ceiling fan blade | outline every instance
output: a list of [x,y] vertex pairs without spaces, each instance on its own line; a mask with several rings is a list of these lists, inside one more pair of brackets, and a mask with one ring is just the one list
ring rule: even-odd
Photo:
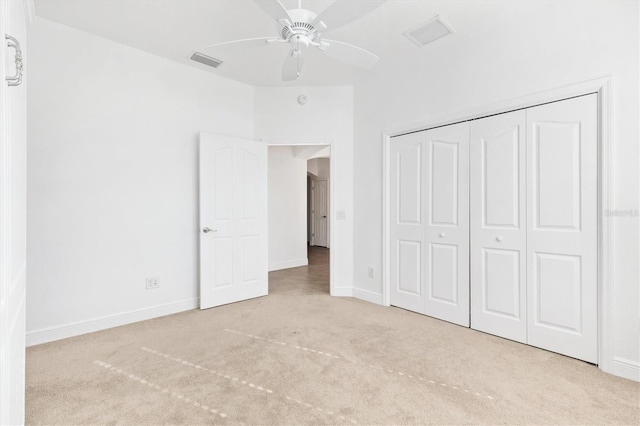
[[276,37],[261,37],[257,38],[244,39],[229,41],[215,44],[204,47],[203,49],[208,49],[222,46],[237,45],[244,48],[257,47],[266,46],[268,43],[280,40]]
[[326,31],[330,31],[354,21],[377,8],[387,0],[369,0],[365,1],[361,0],[337,0],[318,15],[311,25],[317,26],[322,22],[327,29]]
[[327,55],[340,61],[356,67],[368,69],[373,67],[380,58],[369,51],[357,46],[334,40],[323,39],[323,46],[320,50]]
[[274,19],[279,22],[285,20],[292,24],[293,20],[284,6],[279,0],[254,0],[254,2],[270,16]]
[[303,63],[303,56],[301,50],[295,51],[296,50],[291,50],[284,62],[282,74],[282,81],[293,81],[298,79],[301,74]]

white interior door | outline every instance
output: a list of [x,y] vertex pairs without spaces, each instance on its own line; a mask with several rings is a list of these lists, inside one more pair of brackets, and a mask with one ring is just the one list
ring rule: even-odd
[[597,363],[597,111],[597,95],[595,94],[527,109],[528,161],[527,185],[528,189],[528,234],[527,248],[528,270],[528,340],[529,344],[595,363]]
[[526,176],[525,111],[515,111],[478,120],[472,122],[470,131],[471,155],[470,165],[471,183],[470,211],[471,219],[470,265],[471,273],[471,328],[522,342],[527,341],[526,282]]
[[469,123],[461,123],[429,130],[424,132],[426,173],[424,174],[426,198],[426,262],[425,275],[426,285],[424,314],[468,327],[469,321]]
[[0,68],[0,104],[2,109],[0,119],[0,424],[24,424],[25,404],[25,325],[26,303],[26,168],[27,136],[26,127],[27,111],[26,76],[19,85],[9,86],[5,78],[16,76],[16,49],[7,45],[4,35],[8,34],[17,40],[25,58],[27,47],[27,21],[24,1],[0,1],[0,34],[2,41]]
[[200,138],[200,308],[203,309],[266,295],[268,291],[267,200],[268,196],[267,177],[267,146],[262,143],[224,136],[201,133]]
[[424,215],[425,197],[424,176],[424,133],[420,132],[392,138],[390,148],[390,251],[390,301],[391,305],[417,312],[424,313],[425,305],[425,224]]
[[329,232],[328,221],[328,196],[328,182],[325,180],[312,181],[312,192],[313,196],[312,205],[313,224],[312,235],[312,241],[314,246],[328,247],[328,236]]

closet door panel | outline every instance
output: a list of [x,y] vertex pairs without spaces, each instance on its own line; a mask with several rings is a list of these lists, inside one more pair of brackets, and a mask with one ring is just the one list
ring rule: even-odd
[[528,270],[528,344],[540,347],[597,364],[597,104],[597,95],[593,94],[537,107],[527,110],[528,152],[528,243],[527,248]]
[[425,226],[424,222],[425,210],[424,167],[424,133],[415,133],[409,135],[394,137],[391,142],[390,153],[390,199],[391,203],[390,222],[390,299],[391,305],[417,312],[424,313],[425,285],[425,245],[424,240]]
[[469,326],[469,177],[468,173],[469,161],[469,127],[467,122],[425,131],[425,153],[428,166],[425,183],[427,206],[426,243],[428,247],[426,270],[426,298],[424,308],[425,314],[464,326]]
[[471,122],[470,136],[470,211],[471,327],[486,332],[521,342],[526,342],[526,194],[526,158],[525,131],[526,117],[524,111],[515,111],[478,120]]

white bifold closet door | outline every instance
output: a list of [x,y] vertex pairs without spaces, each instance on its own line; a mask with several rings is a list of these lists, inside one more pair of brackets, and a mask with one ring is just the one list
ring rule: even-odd
[[594,94],[477,120],[471,124],[471,204],[471,327],[483,331],[595,363],[597,358],[597,96]]
[[527,270],[528,343],[537,346],[597,364],[597,193],[597,94],[572,99],[527,109],[527,194]]
[[390,184],[391,192],[390,261],[391,283],[390,296],[392,305],[428,315],[464,326],[469,326],[469,168],[469,123],[461,123],[393,138],[391,145]]
[[526,286],[526,150],[525,111],[516,111],[473,121],[470,128],[471,150],[470,174],[471,178],[470,198],[471,238],[470,246],[471,292],[471,328],[525,343],[527,338]]

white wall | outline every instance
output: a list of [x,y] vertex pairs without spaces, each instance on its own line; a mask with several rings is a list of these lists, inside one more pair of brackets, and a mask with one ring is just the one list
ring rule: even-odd
[[303,158],[295,158],[292,146],[270,146],[269,151],[268,167],[269,236],[269,271],[307,265],[307,160]]
[[[351,295],[353,282],[353,88],[341,86],[324,86],[322,87],[260,87],[255,89],[255,119],[254,126],[256,138],[285,144],[320,141],[333,142],[331,152],[334,167],[331,171],[335,194],[332,212],[344,211],[346,218],[338,220],[331,218],[333,238],[332,243],[332,262],[331,267],[332,295]],[[297,98],[300,94],[306,94],[309,100],[305,106],[298,105]]]
[[[30,53],[30,83],[28,93],[29,140],[28,145],[28,342],[33,343],[194,307],[198,296],[197,136],[200,131],[249,138],[253,137],[253,88],[39,18],[29,29]],[[159,277],[160,289],[145,291],[145,277]]]
[[[639,77],[638,54],[638,2],[482,2],[482,8],[493,8],[498,25],[481,33],[465,34],[463,26],[458,33],[404,57],[381,63],[368,80],[355,86],[355,265],[354,274],[356,287],[377,294],[381,292],[382,163],[381,132],[409,128],[419,122],[426,123],[437,117],[609,75],[612,79],[613,206],[621,210],[638,208],[638,83]],[[639,239],[638,217],[612,218],[614,237],[614,299],[612,309],[615,322],[614,345],[616,374],[637,374],[639,363],[638,249]],[[369,265],[376,269],[375,279],[366,277]],[[454,27],[459,23],[449,20]],[[499,19],[509,15],[510,20]]]
[[314,175],[314,180],[328,180],[330,177],[330,158],[316,158],[308,161],[308,171]]

